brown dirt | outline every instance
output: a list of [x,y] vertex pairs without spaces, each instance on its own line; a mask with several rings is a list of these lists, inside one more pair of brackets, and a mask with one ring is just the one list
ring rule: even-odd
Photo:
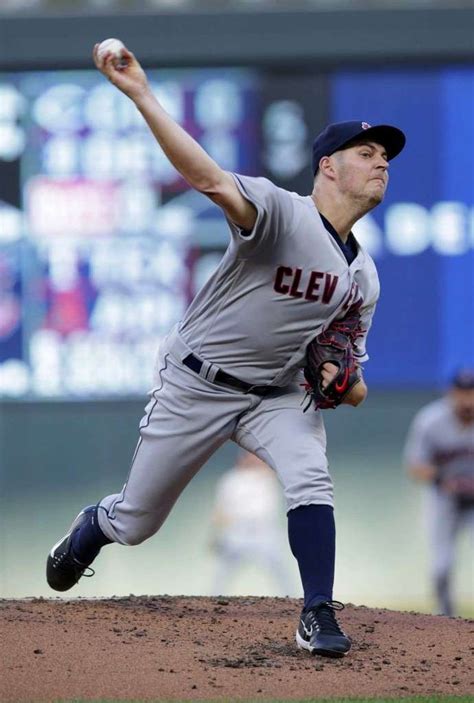
[[0,600],[0,690],[2,702],[43,702],[69,698],[140,699],[279,699],[355,696],[378,696],[397,697],[426,694],[467,695],[474,691],[473,646],[474,621],[461,619],[349,606],[339,616],[340,623],[353,639],[353,648],[346,658],[339,660],[313,657],[295,647],[294,634],[301,602],[293,599],[256,598],[150,597],[131,597],[106,600]]

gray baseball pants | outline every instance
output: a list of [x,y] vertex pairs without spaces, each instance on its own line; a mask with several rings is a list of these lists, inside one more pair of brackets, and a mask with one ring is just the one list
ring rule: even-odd
[[[306,504],[333,504],[333,490],[326,457],[326,438],[321,413],[310,409],[304,414],[301,405],[304,393],[297,379],[285,389],[278,389],[263,397],[215,384],[183,365],[182,361],[191,351],[175,329],[168,336],[160,347],[155,375],[155,385],[139,426],[140,434],[127,481],[121,493],[107,496],[100,502],[99,523],[104,534],[112,541],[128,545],[141,543],[159,530],[177,499],[192,478],[208,459],[225,441],[231,439],[243,448],[254,453],[274,469],[282,485],[289,510]],[[200,373],[209,372],[209,364],[205,364]]]

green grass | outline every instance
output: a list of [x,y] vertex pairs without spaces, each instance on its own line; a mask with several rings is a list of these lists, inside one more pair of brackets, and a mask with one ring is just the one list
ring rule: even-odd
[[148,700],[144,701],[135,700],[131,701],[114,701],[109,699],[91,700],[82,700],[77,699],[65,701],[57,701],[54,703],[188,703],[192,700],[195,703],[261,703],[264,701],[267,703],[474,703],[474,696],[428,696],[426,697],[390,698],[349,698],[327,699],[303,699],[299,700],[291,699],[281,699],[277,700],[261,698],[257,699],[220,699],[216,701],[200,699],[185,699],[182,701],[164,701],[158,700],[152,701]]

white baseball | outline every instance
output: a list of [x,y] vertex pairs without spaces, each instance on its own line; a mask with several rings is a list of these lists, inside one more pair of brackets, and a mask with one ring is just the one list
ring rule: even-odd
[[114,38],[108,38],[100,43],[98,50],[98,58],[102,64],[105,54],[109,52],[113,54],[116,59],[120,61],[122,57],[122,52],[125,48],[123,42],[118,39]]

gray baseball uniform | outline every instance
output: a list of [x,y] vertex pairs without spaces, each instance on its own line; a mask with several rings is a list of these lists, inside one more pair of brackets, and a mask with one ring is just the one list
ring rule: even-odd
[[456,495],[443,490],[442,483],[447,480],[462,477],[470,480],[474,479],[474,425],[461,425],[455,414],[448,398],[443,398],[429,404],[420,410],[412,423],[405,448],[405,460],[407,465],[426,464],[436,467],[438,475],[435,482],[428,486],[426,509],[426,515],[430,545],[432,575],[435,582],[441,584],[438,589],[441,601],[441,610],[448,615],[452,610],[450,600],[448,584],[455,553],[455,541],[460,529],[464,526],[470,527],[474,544],[474,501],[469,504],[460,500]]
[[[340,246],[324,225],[311,197],[284,191],[266,179],[234,176],[242,195],[254,204],[258,214],[254,229],[247,234],[230,222],[231,242],[218,268],[195,298],[180,324],[173,329],[160,347],[153,390],[140,427],[140,437],[124,491],[101,500],[99,514],[100,527],[109,539],[124,544],[137,544],[157,531],[187,483],[218,447],[229,438],[258,456],[275,470],[284,489],[288,509],[310,504],[332,505],[333,495],[325,452],[326,440],[321,411],[302,413],[302,369],[307,343],[334,319],[344,316],[350,304],[362,297],[361,322],[363,333],[357,340],[356,356],[361,362],[367,359],[365,340],[379,292],[378,278],[372,258],[359,246],[356,258],[349,266]],[[218,369],[256,386],[270,386],[265,391],[243,392],[215,382]],[[191,354],[202,363],[198,374],[182,363]]]
[[[314,408],[336,407],[342,400],[358,406],[368,392],[355,367],[366,359],[365,342],[380,289],[374,264],[349,230],[351,224],[382,201],[386,189],[388,162],[403,150],[406,135],[395,127],[354,120],[328,125],[313,141],[312,162],[314,179],[312,195],[304,197],[282,190],[265,179],[225,174],[165,113],[146,88],[146,78],[132,54],[124,49],[127,64],[118,70],[110,53],[100,62],[97,44],[94,49],[96,64],[110,80],[134,100],[167,156],[194,188],[206,194],[247,231],[230,222],[231,242],[218,268],[191,305],[180,324],[172,330],[159,349],[155,385],[140,428],[140,437],[124,490],[80,511],[67,534],[51,548],[45,568],[49,586],[63,592],[75,585],[106,543],[138,544],[158,530],[185,486],[207,459],[226,440],[230,438],[274,469],[283,487],[288,507],[288,539],[300,572],[304,601],[296,636],[297,646],[320,656],[341,657],[350,651],[351,641],[338,624],[334,613],[345,606],[333,598],[335,555],[335,527],[332,484],[326,460],[326,440],[321,410],[304,412],[305,390],[309,386]],[[341,350],[337,356],[317,355],[325,347]],[[303,375],[312,381],[302,390]]]

